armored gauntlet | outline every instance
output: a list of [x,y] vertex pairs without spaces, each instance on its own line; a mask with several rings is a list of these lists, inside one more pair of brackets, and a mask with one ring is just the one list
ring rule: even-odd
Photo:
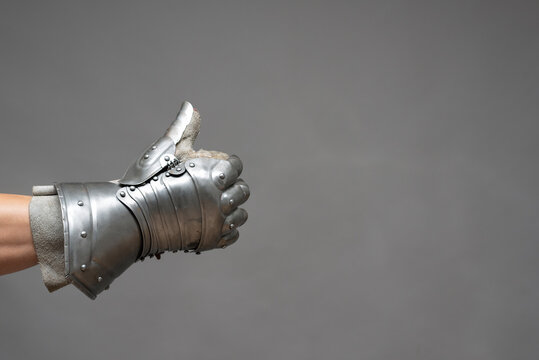
[[237,207],[249,198],[249,189],[247,184],[238,178],[243,168],[239,158],[221,153],[204,151],[194,152],[191,147],[200,127],[198,114],[189,103],[185,102],[175,120],[164,136],[149,146],[119,180],[106,182],[86,183],[58,183],[53,186],[61,207],[64,237],[65,277],[92,299],[106,288],[134,262],[170,251],[174,252],[181,251],[199,254],[204,251],[229,246],[240,237],[237,228],[247,220],[247,212]]

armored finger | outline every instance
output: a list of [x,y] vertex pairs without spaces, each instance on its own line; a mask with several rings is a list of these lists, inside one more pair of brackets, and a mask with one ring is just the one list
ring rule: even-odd
[[221,239],[219,243],[220,247],[224,248],[231,245],[237,241],[239,237],[239,232],[236,228],[234,230],[224,235]]
[[225,221],[223,225],[222,233],[224,234],[233,230],[242,225],[246,222],[248,218],[248,214],[247,211],[241,208],[239,208],[235,210],[225,219]]
[[212,178],[216,186],[221,190],[225,190],[237,181],[239,174],[238,169],[236,164],[234,164],[227,160],[220,160],[215,165],[212,170]]
[[229,214],[240,205],[244,203],[248,199],[250,195],[250,191],[248,185],[244,181],[240,179],[235,184],[225,191],[223,193],[221,196],[221,209],[224,214]]
[[237,172],[237,176],[235,177],[239,177],[241,175],[243,168],[243,164],[240,158],[236,155],[231,155],[228,159],[228,161]]

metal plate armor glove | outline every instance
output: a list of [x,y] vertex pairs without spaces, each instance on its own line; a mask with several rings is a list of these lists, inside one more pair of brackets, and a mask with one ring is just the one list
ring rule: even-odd
[[55,184],[61,207],[64,232],[65,276],[80,290],[93,299],[132,264],[147,257],[159,256],[166,251],[181,251],[199,254],[204,251],[226,247],[234,243],[239,237],[238,229],[247,219],[247,211],[237,207],[248,199],[250,192],[246,183],[238,178],[243,168],[242,162],[237,156],[208,151],[193,151],[192,145],[199,131],[200,121],[198,113],[188,102],[184,102],[176,119],[162,137],[148,147],[127,170],[121,180],[92,183],[59,183]]

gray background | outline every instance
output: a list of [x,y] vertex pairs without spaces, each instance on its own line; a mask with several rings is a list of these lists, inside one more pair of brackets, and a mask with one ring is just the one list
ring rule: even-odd
[[110,290],[92,302],[72,286],[48,295],[37,267],[0,278],[0,358],[7,359],[356,359],[538,359],[539,355],[539,287],[538,156],[539,2],[510,1],[228,2],[191,2],[3,1],[0,6],[0,114],[1,192],[30,194],[32,185],[64,181],[106,180],[120,177],[131,161],[170,124],[181,101],[187,98],[199,108],[204,119],[197,146],[240,154],[245,164],[244,176],[253,191],[246,208],[251,215],[236,246],[200,256],[166,254],[163,260],[136,264],[114,283]]

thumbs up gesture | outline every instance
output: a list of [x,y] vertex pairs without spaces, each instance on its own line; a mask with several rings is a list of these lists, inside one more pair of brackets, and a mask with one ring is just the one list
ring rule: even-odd
[[247,221],[247,211],[238,207],[250,197],[249,186],[239,177],[243,168],[241,160],[236,156],[216,151],[194,150],[193,145],[200,128],[200,116],[190,103],[184,101],[176,118],[163,136],[149,146],[127,170],[122,178],[115,181],[91,183],[59,183],[55,185],[61,206],[64,229],[66,277],[88,296],[94,298],[134,262],[150,257],[159,257],[165,252],[190,252],[198,254],[216,248],[224,248],[236,242],[239,236],[238,228]]

